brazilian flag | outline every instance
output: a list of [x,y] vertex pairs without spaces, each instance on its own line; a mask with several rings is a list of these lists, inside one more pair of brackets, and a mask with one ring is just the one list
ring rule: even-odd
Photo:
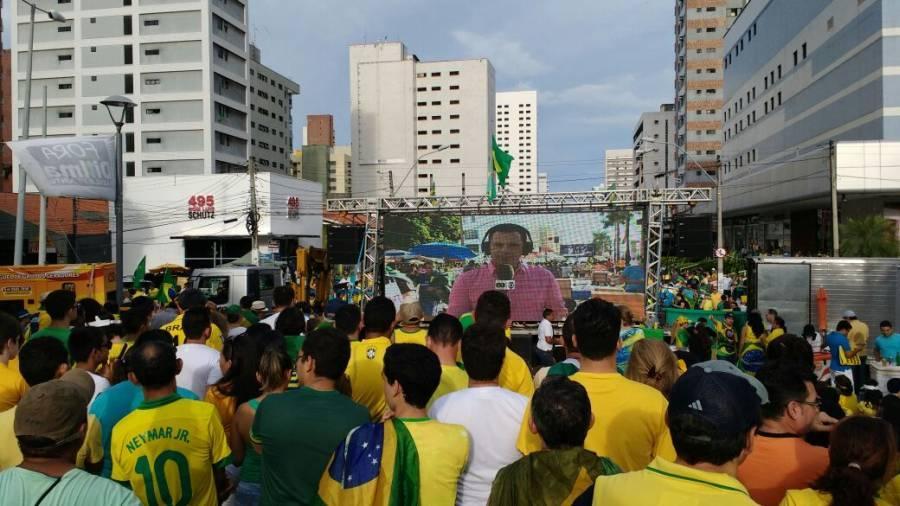
[[514,158],[499,147],[496,141],[496,137],[492,135],[492,147],[490,164],[492,169],[489,174],[488,189],[488,201],[493,202],[497,194],[497,187],[503,187],[507,186],[507,180],[512,162]]
[[136,268],[133,274],[133,289],[137,290],[141,289],[141,284],[145,278],[146,270],[146,256],[144,256],[139,263]]
[[319,483],[318,495],[314,504],[321,505],[364,505],[395,506],[418,505],[420,501],[420,481],[418,453],[413,439],[403,422],[395,418],[382,423],[368,423],[354,429],[338,447]]
[[164,272],[163,278],[157,294],[157,300],[164,305],[169,303],[175,296],[174,290],[175,282],[175,278],[167,268]]

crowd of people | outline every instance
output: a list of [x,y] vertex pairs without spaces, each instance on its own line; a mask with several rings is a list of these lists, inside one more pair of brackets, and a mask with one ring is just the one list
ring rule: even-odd
[[[167,308],[146,297],[135,297],[122,309],[76,298],[72,292],[58,291],[47,295],[36,330],[29,319],[0,314],[0,498],[10,505],[276,505],[299,504],[547,505],[758,504],[775,506],[900,504],[897,441],[900,429],[900,380],[882,393],[853,370],[862,366],[858,318],[850,316],[819,342],[838,357],[833,383],[816,377],[811,338],[788,334],[772,313],[768,329],[758,312],[741,331],[725,319],[704,332],[695,325],[676,328],[670,341],[645,338],[627,310],[597,298],[585,302],[568,315],[557,337],[547,310],[540,329],[535,372],[510,346],[511,303],[503,292],[484,291],[470,314],[436,316],[425,329],[422,307],[375,296],[361,308],[345,303],[326,318],[295,302],[290,287],[278,287],[271,310],[249,299],[236,306],[216,307],[198,291],[185,288]],[[875,359],[900,357],[900,337],[883,321]],[[760,352],[741,360],[748,342]],[[554,344],[565,356],[553,357]]]

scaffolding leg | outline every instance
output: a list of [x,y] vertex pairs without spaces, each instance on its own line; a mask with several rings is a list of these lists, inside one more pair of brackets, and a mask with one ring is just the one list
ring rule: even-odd
[[367,216],[367,220],[364,240],[361,277],[360,281],[362,293],[360,305],[363,309],[367,300],[378,293],[379,277],[379,269],[380,253],[379,249],[380,231],[380,216],[377,207],[373,206]]
[[665,208],[663,202],[652,202],[648,205],[647,214],[646,273],[645,304],[645,311],[649,324],[656,321],[660,313],[659,300],[662,258],[663,222],[663,216]]

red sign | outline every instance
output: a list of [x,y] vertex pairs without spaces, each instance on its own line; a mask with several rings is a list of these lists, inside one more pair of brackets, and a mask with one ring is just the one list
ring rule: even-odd
[[188,218],[192,220],[207,219],[215,219],[215,203],[213,195],[192,195],[188,200]]
[[300,215],[300,201],[299,197],[289,197],[287,200],[287,219],[299,219]]

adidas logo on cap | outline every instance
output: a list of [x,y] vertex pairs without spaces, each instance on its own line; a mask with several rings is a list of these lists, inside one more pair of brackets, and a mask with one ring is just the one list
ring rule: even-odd
[[697,400],[689,404],[689,408],[699,411],[703,411],[703,408],[701,403],[700,400]]

